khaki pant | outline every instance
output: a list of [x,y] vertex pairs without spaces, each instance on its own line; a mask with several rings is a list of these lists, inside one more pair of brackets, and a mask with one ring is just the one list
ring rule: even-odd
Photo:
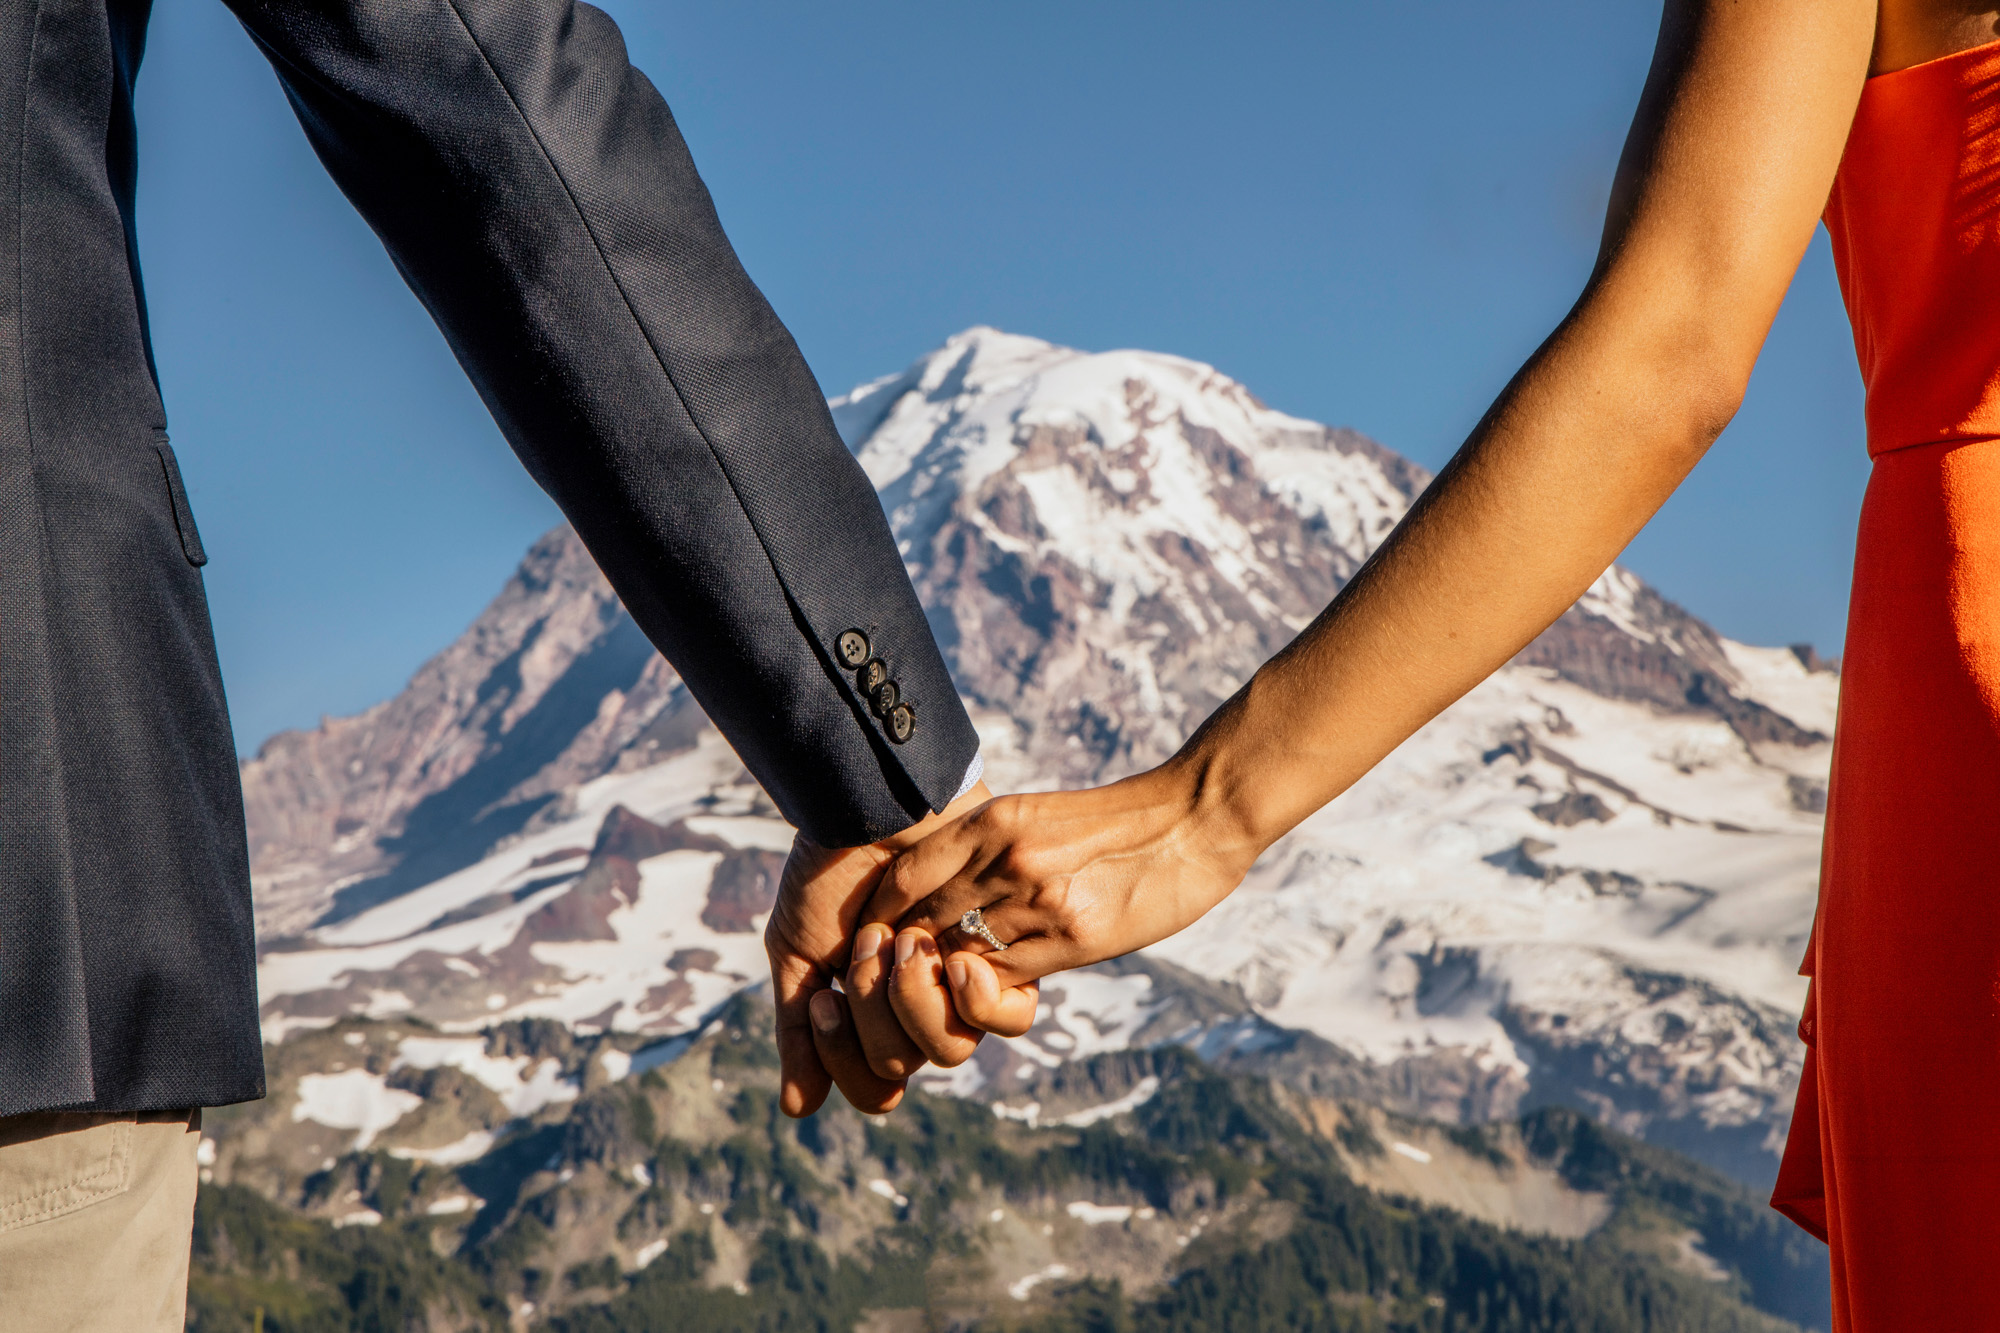
[[200,1112],[130,1114],[58,1113],[0,1118],[0,1333],[182,1333],[193,1213],[197,1185]]

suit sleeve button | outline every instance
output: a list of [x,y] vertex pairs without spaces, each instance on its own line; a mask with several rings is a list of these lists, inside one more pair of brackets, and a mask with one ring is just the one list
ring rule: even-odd
[[894,681],[887,681],[874,690],[871,696],[871,705],[877,717],[887,719],[897,708],[900,696],[898,687]]
[[898,744],[906,743],[915,731],[915,715],[908,705],[898,705],[891,710],[886,719],[887,730],[891,740]]
[[860,667],[870,658],[870,644],[866,635],[857,629],[850,629],[839,636],[836,642],[836,651],[843,665],[851,670]]
[[888,670],[885,664],[878,659],[870,659],[861,666],[857,674],[857,685],[864,694],[871,695],[888,681]]

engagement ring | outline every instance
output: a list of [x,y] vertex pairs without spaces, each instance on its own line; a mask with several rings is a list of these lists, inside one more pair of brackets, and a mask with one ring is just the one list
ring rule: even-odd
[[962,915],[959,924],[961,931],[986,943],[995,952],[1004,951],[1011,946],[997,938],[984,922],[981,909],[975,908],[967,911]]

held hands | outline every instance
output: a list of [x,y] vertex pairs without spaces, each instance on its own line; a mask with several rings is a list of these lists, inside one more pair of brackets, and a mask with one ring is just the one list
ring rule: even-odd
[[[1174,763],[1099,789],[993,798],[982,783],[943,812],[880,844],[831,850],[797,839],[767,929],[783,1075],[780,1108],[793,1117],[812,1114],[836,1084],[857,1110],[880,1115],[900,1102],[908,1077],[928,1062],[951,1068],[969,1059],[984,1033],[1018,1037],[1034,1023],[1041,976],[1122,955],[1170,936],[1202,916],[1238,885],[1263,846],[1210,801],[1187,764]],[[958,923],[974,907],[1004,950],[965,932]]]
[[[1033,1025],[1040,977],[1116,957],[1166,938],[1201,917],[1239,884],[1262,847],[1200,797],[1200,786],[1181,765],[1169,765],[1099,789],[1011,796],[990,800],[904,851],[882,875],[862,911],[846,990],[874,1073],[885,1080],[904,1078],[926,1059],[949,1068],[970,1057],[983,1031],[1013,1037]],[[959,926],[964,912],[977,907],[989,932],[1009,946],[999,951]],[[892,938],[894,965],[886,966]]]

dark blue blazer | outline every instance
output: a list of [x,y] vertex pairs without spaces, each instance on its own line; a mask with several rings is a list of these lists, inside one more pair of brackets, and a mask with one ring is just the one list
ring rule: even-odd
[[[665,102],[629,63],[619,32],[601,11],[565,0],[229,0],[272,64],[314,148],[440,327],[522,462],[557,501],[641,625],[789,818],[823,844],[857,844],[901,828],[952,798],[977,746],[871,487],[846,450],[794,342],[736,259]],[[0,1115],[62,1107],[127,1110],[225,1104],[263,1093],[250,893],[238,774],[199,569],[206,560],[172,452],[150,354],[132,223],[135,170],[132,98],[150,0],[16,0],[0,20]],[[864,694],[885,673],[894,690]]]

